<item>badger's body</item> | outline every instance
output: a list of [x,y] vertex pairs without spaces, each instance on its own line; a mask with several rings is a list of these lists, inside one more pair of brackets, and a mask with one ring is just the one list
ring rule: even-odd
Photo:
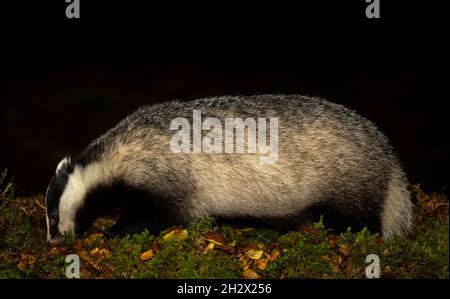
[[[123,205],[124,211],[116,226],[115,232],[133,232],[146,226],[154,232],[172,225],[186,225],[205,216],[236,220],[255,220],[263,224],[293,229],[316,220],[322,214],[329,228],[344,229],[350,225],[354,230],[366,226],[373,232],[381,232],[384,238],[407,232],[412,223],[412,209],[405,176],[387,139],[371,122],[345,107],[320,99],[301,96],[260,95],[247,97],[216,97],[184,102],[174,101],[140,108],[102,136],[92,142],[78,157],[61,161],[46,196],[49,240],[56,240],[61,233],[82,230],[107,208]],[[278,119],[278,157],[274,164],[261,164],[258,160],[259,153],[228,154],[186,153],[172,153],[169,143],[175,132],[169,129],[172,120],[181,117],[192,120],[192,111],[202,109],[202,117],[255,119],[261,117]]]

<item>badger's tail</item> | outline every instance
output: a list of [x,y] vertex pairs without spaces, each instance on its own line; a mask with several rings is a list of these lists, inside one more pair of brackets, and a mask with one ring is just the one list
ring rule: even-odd
[[382,214],[382,233],[383,239],[387,240],[397,234],[399,235],[407,233],[411,229],[413,222],[413,205],[410,199],[410,195],[407,189],[408,184],[404,174],[400,167],[396,167],[392,173],[385,196]]

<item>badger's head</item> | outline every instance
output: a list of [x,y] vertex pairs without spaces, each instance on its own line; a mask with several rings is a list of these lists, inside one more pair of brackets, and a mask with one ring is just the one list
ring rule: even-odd
[[47,236],[47,241],[51,243],[58,243],[62,238],[65,233],[75,233],[75,228],[73,219],[68,219],[67,213],[62,212],[60,208],[63,208],[64,203],[66,202],[69,195],[67,190],[69,179],[74,170],[74,166],[71,162],[69,157],[65,157],[58,165],[56,169],[55,175],[48,186],[45,198],[46,210]]
[[82,232],[91,224],[94,218],[91,214],[92,207],[85,202],[89,191],[99,185],[99,179],[102,175],[99,166],[95,164],[84,166],[78,165],[72,162],[67,156],[57,166],[55,175],[48,186],[45,199],[46,207],[47,235],[47,241],[52,244],[56,244],[62,241],[65,234],[70,234],[74,235]]

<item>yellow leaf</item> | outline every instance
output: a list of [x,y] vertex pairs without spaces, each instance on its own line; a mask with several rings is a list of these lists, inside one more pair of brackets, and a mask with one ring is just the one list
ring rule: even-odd
[[179,241],[186,239],[188,235],[188,234],[187,230],[183,229],[176,229],[171,231],[162,237],[166,241],[174,239],[181,240]]
[[140,255],[140,260],[142,261],[146,261],[151,259],[151,257],[152,259],[154,254],[152,249],[149,250],[145,252]]
[[214,249],[215,245],[215,244],[211,242],[212,243],[209,243],[205,249],[204,253],[205,255],[212,251]]
[[263,252],[262,250],[248,250],[246,253],[248,257],[255,260],[259,260],[262,256]]
[[90,255],[93,255],[99,251],[99,248],[95,247],[97,248],[95,248],[90,251]]
[[99,233],[95,233],[91,235],[85,240],[88,245],[92,244],[94,242],[98,239],[100,239],[100,243],[103,243],[103,234]]
[[268,259],[261,259],[257,261],[257,266],[259,270],[265,270],[265,267],[266,269],[268,263]]
[[248,279],[260,279],[261,277],[260,275],[251,269],[247,269],[243,271],[242,276],[243,278]]

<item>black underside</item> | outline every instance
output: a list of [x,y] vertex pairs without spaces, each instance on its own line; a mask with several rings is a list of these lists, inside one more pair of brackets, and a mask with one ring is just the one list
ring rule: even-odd
[[[98,217],[103,217],[114,208],[120,208],[122,212],[119,219],[109,233],[115,236],[122,236],[140,232],[145,229],[149,230],[152,234],[159,234],[161,230],[174,226],[181,225],[189,225],[189,220],[184,217],[186,208],[182,200],[167,198],[126,184],[122,182],[117,182],[111,185],[100,187],[90,192],[87,197],[86,204],[77,216],[77,233],[85,231],[94,221]],[[284,217],[257,217],[247,216],[231,217],[220,215],[212,215],[220,223],[226,223],[241,226],[252,226],[274,228],[283,231],[299,229],[303,226],[307,226],[319,221],[321,214],[324,218],[324,223],[326,227],[336,233],[343,232],[349,227],[356,231],[366,227],[372,232],[380,232],[381,224],[380,217],[381,211],[380,200],[366,199],[363,207],[340,203],[333,199],[329,199],[315,204],[303,211]]]
[[345,232],[350,226],[352,231],[358,231],[366,227],[373,233],[381,232],[380,205],[376,203],[366,205],[363,211],[352,207],[348,207],[340,206],[332,201],[327,202],[314,204],[307,209],[289,216],[279,217],[258,217],[250,216],[228,217],[219,216],[215,217],[217,222],[231,224],[239,226],[269,228],[273,228],[285,232],[291,230],[298,230],[305,226],[309,226],[318,221],[322,215],[325,227],[333,233],[338,233]]

